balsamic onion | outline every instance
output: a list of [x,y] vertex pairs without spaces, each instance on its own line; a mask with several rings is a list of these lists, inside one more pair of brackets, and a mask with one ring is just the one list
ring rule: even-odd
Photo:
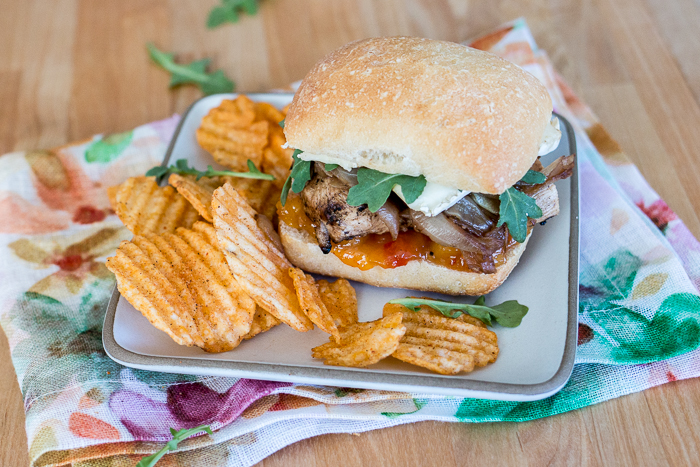
[[449,219],[442,213],[433,217],[429,217],[419,211],[410,210],[410,214],[412,219],[414,229],[426,235],[432,240],[437,243],[444,246],[457,248],[461,250],[473,253],[482,253],[483,249],[478,239],[460,227]]
[[400,215],[398,207],[392,202],[388,200],[375,214],[379,216],[386,226],[392,236],[392,240],[396,240],[398,236],[400,224]]
[[483,209],[495,215],[499,215],[500,202],[498,195],[489,195],[478,193],[472,193],[467,197],[471,197],[474,201],[477,204]]
[[462,227],[477,236],[481,236],[490,230],[496,222],[493,219],[484,213],[477,203],[470,197],[466,196],[448,209],[444,211],[445,215],[452,219]]

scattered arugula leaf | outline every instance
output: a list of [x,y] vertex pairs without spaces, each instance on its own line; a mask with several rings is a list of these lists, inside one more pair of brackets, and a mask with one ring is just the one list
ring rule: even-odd
[[213,29],[225,23],[237,23],[239,19],[239,13],[242,11],[252,16],[257,14],[258,10],[258,0],[222,0],[220,5],[215,6],[210,12],[207,21],[206,25],[208,29]]
[[183,429],[176,431],[172,428],[169,429],[174,439],[167,442],[165,446],[159,451],[150,456],[142,458],[136,465],[136,467],[152,467],[166,454],[170,451],[173,451],[177,449],[178,443],[193,435],[203,431],[212,436],[213,433],[209,425],[203,425],[189,429]]
[[234,84],[231,80],[227,78],[223,71],[219,70],[212,73],[207,73],[206,69],[211,60],[205,59],[194,61],[189,64],[177,64],[174,60],[174,54],[161,51],[152,43],[148,43],[147,48],[151,59],[158,65],[167,71],[171,73],[170,87],[185,84],[194,84],[206,95],[231,92],[234,90]]
[[414,298],[407,298],[391,300],[387,303],[400,304],[414,311],[419,311],[422,304],[430,307],[450,318],[457,318],[465,313],[480,320],[488,325],[492,325],[492,319],[495,319],[498,324],[505,327],[516,327],[520,325],[523,317],[527,314],[528,310],[527,306],[520,304],[515,300],[510,300],[494,306],[486,306],[484,296],[480,296],[472,305],[468,304],[454,303],[437,300]]
[[339,167],[339,164],[324,164],[324,166],[327,171],[331,171]]
[[280,127],[284,129],[285,125],[285,120],[287,119],[283,119],[283,120],[279,122]]
[[521,182],[531,185],[537,185],[545,182],[547,178],[546,175],[540,172],[532,170],[528,170],[526,174],[522,177]]
[[528,218],[538,218],[542,216],[542,211],[537,205],[534,199],[512,187],[500,195],[499,219],[496,227],[499,227],[505,223],[512,237],[519,243],[523,243],[527,237]]
[[297,155],[303,152],[301,150],[295,149],[292,157],[294,161],[289,175],[283,186],[280,198],[280,200],[283,207],[286,203],[286,202],[290,188],[295,193],[300,193],[311,178],[311,170],[312,162],[302,160]]
[[255,166],[251,160],[247,161],[249,172],[236,172],[224,170],[220,171],[214,170],[212,166],[208,165],[206,171],[200,171],[192,167],[189,167],[186,159],[178,159],[175,164],[169,167],[163,166],[157,166],[152,168],[146,172],[145,176],[155,176],[158,184],[167,176],[173,173],[184,175],[196,175],[196,181],[203,177],[226,176],[267,180],[275,180],[273,175],[263,173]]
[[347,200],[348,204],[352,206],[359,206],[366,203],[371,212],[376,212],[387,200],[396,185],[400,186],[403,197],[406,203],[409,204],[413,202],[419,197],[426,185],[426,178],[422,175],[415,177],[399,174],[389,174],[366,168],[358,168],[358,184],[350,188]]

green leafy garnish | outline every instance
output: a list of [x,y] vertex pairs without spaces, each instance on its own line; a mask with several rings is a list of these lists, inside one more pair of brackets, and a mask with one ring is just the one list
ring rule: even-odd
[[280,198],[282,206],[285,206],[290,188],[295,193],[300,193],[311,178],[311,168],[312,162],[302,160],[297,155],[303,152],[301,150],[295,149],[292,157],[294,161],[291,170],[290,174],[283,186]]
[[153,467],[167,452],[177,450],[178,443],[193,435],[203,431],[210,435],[213,434],[209,425],[203,425],[189,429],[183,429],[176,431],[172,428],[169,429],[174,439],[167,442],[165,446],[159,451],[149,456],[142,458],[136,465],[136,467]]
[[512,187],[500,195],[499,219],[497,225],[499,227],[505,223],[512,237],[519,243],[523,243],[527,237],[528,218],[538,218],[542,216],[542,211],[537,205],[534,199]]
[[207,21],[207,28],[212,29],[217,27],[225,23],[236,23],[239,19],[239,13],[242,11],[252,16],[258,13],[258,0],[222,0],[220,5],[215,6],[210,12]]
[[358,184],[349,189],[347,201],[350,206],[359,206],[366,203],[371,212],[376,212],[387,200],[390,195],[393,188],[397,185],[401,187],[402,196],[407,204],[411,204],[419,197],[426,185],[426,178],[422,175],[415,177],[399,174],[389,174],[366,168],[358,168]]
[[284,129],[285,125],[285,120],[287,119],[283,119],[283,120],[279,122],[280,127]]
[[528,313],[528,307],[520,304],[515,300],[506,301],[498,305],[490,306],[486,306],[484,296],[480,296],[473,304],[452,303],[438,300],[414,298],[407,298],[391,300],[387,303],[400,304],[414,311],[419,311],[422,304],[430,307],[450,318],[457,318],[465,313],[480,320],[488,325],[492,325],[492,319],[495,319],[498,324],[505,327],[516,327],[520,325],[523,317]]
[[158,65],[171,73],[170,87],[185,84],[194,84],[206,95],[232,92],[234,89],[234,84],[220,69],[210,74],[205,71],[211,59],[205,59],[194,61],[188,64],[177,64],[174,60],[174,54],[162,52],[152,43],[148,43],[147,48],[151,59]]
[[526,174],[522,177],[521,182],[531,185],[537,185],[545,182],[547,178],[546,175],[540,172],[532,170],[528,170]]
[[267,180],[275,180],[274,176],[270,174],[265,174],[258,170],[251,160],[246,161],[250,172],[236,172],[224,170],[220,171],[214,170],[212,166],[208,165],[206,171],[200,171],[192,167],[189,167],[186,159],[178,159],[175,164],[169,167],[163,166],[157,166],[152,168],[146,172],[145,176],[155,176],[158,184],[167,176],[173,173],[184,175],[196,175],[196,180],[206,177],[227,176]]
[[327,171],[331,171],[335,169],[340,166],[337,164],[324,164],[324,166]]

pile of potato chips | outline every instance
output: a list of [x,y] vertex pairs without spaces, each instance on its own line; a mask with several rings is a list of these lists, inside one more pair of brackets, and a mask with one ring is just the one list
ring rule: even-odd
[[463,315],[458,319],[447,318],[426,306],[416,313],[400,305],[386,304],[383,318],[359,324],[356,292],[347,280],[318,281],[292,265],[286,257],[274,225],[276,203],[292,162],[291,150],[282,148],[285,142],[280,122],[286,115],[267,103],[255,103],[243,95],[233,100],[225,100],[205,117],[197,133],[198,142],[220,163],[236,171],[245,171],[248,159],[265,172],[275,176],[275,181],[223,176],[197,178],[193,175],[170,174],[167,186],[159,186],[153,177],[135,177],[107,190],[114,210],[135,238],[124,242],[105,264],[116,275],[119,292],[155,326],[181,345],[197,346],[208,352],[225,352],[283,322],[298,331],[305,332],[317,327],[330,335],[330,342],[312,349],[312,355],[330,365],[365,367],[389,356],[444,374],[455,374],[494,362],[498,353],[496,335],[476,319]]

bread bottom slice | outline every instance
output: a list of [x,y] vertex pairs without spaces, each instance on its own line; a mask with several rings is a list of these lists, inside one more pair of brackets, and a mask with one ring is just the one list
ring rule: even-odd
[[506,262],[497,268],[496,274],[488,274],[458,271],[421,260],[414,260],[403,266],[390,269],[385,269],[378,266],[365,271],[346,264],[333,254],[323,254],[315,239],[305,231],[296,229],[280,220],[279,232],[287,257],[296,266],[309,272],[353,280],[381,287],[403,288],[444,293],[452,295],[481,295],[491,292],[503,283],[518,262],[530,238],[530,233],[525,242],[508,249],[506,253]]

